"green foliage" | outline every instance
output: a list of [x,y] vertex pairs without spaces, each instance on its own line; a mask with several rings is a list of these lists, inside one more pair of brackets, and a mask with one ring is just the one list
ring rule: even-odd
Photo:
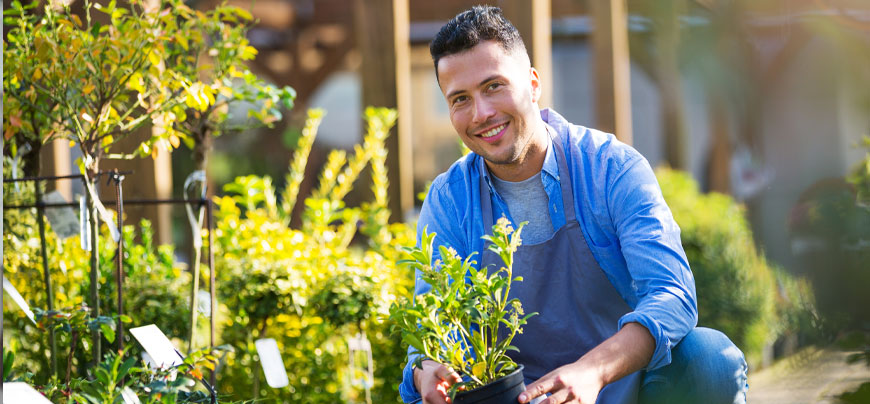
[[818,182],[802,193],[790,212],[788,222],[793,253],[797,259],[795,268],[807,276],[812,282],[819,312],[825,321],[827,330],[834,333],[847,329],[867,330],[870,325],[870,297],[866,292],[866,285],[870,284],[870,273],[867,263],[870,258],[870,209],[859,200],[863,178],[856,172],[852,176],[853,187],[841,178],[829,179]]
[[71,402],[92,404],[121,403],[127,402],[124,396],[137,398],[144,404],[197,403],[210,403],[208,393],[202,389],[197,389],[196,380],[202,380],[202,369],[214,368],[217,359],[215,352],[197,351],[187,356],[181,364],[171,369],[153,369],[136,366],[137,356],[131,354],[128,358],[129,349],[119,352],[108,352],[103,359],[93,370],[91,378],[74,378],[63,384],[54,381],[38,386],[39,390],[53,402]]
[[[742,349],[750,363],[759,363],[763,346],[788,330],[789,324],[783,320],[808,307],[806,294],[796,294],[802,287],[783,272],[771,266],[756,248],[742,207],[727,195],[715,193],[701,194],[697,185],[687,173],[661,168],[655,171],[663,193],[681,230],[682,242],[695,278],[698,299],[699,325],[717,329],[725,333]],[[779,285],[788,285],[794,295],[781,295]]]
[[[390,306],[390,319],[395,325],[393,330],[401,332],[402,339],[419,353],[415,366],[420,368],[422,360],[429,359],[444,364],[467,377],[468,381],[455,384],[450,390],[451,398],[460,387],[471,390],[503,377],[515,370],[517,366],[506,354],[510,350],[517,350],[509,344],[528,319],[537,313],[524,314],[519,299],[508,299],[512,281],[522,281],[521,277],[512,277],[513,254],[521,243],[520,235],[522,226],[514,231],[507,218],[501,218],[493,227],[493,236],[483,236],[491,243],[489,248],[502,259],[504,266],[490,273],[490,268],[475,269],[472,256],[461,259],[454,250],[439,246],[442,260],[432,262],[434,234],[424,232],[420,247],[407,249],[410,259],[403,261],[410,269],[420,271],[422,279],[431,286],[431,290],[415,297],[414,301],[405,301]],[[508,333],[507,337],[499,338],[500,327]]]
[[[113,0],[106,5],[85,0],[83,4],[84,21],[64,2],[33,2],[25,6],[16,0],[4,14],[4,22],[12,28],[4,38],[4,59],[12,74],[4,75],[3,90],[4,138],[13,156],[19,155],[19,146],[32,150],[30,158],[38,159],[40,145],[54,138],[69,139],[71,147],[78,145],[82,155],[78,165],[89,180],[84,183],[103,221],[110,222],[110,217],[101,204],[94,184],[102,158],[130,159],[139,156],[156,156],[160,149],[171,151],[183,142],[193,149],[197,168],[203,170],[208,138],[229,130],[271,125],[282,118],[281,108],[291,108],[296,93],[289,87],[279,89],[257,78],[244,64],[257,54],[245,35],[253,22],[250,13],[240,8],[224,4],[205,12],[191,9],[182,0],[132,1],[121,7]],[[228,105],[239,100],[254,105],[247,120],[233,127],[228,124]],[[151,135],[136,143],[132,150],[117,151],[113,147],[117,142],[144,125],[152,125]]]
[[[396,402],[404,355],[400,343],[391,339],[386,325],[380,319],[396,296],[410,294],[412,278],[396,266],[400,254],[398,246],[413,244],[413,231],[403,224],[389,224],[384,140],[397,119],[394,110],[368,108],[366,112],[369,128],[362,145],[355,147],[353,154],[333,151],[312,196],[303,201],[302,223],[299,228],[289,227],[308,155],[324,112],[316,110],[310,111],[287,175],[287,188],[278,193],[269,177],[242,176],[223,188],[228,195],[217,199],[215,246],[217,260],[222,342],[235,347],[218,377],[222,392],[238,398],[263,397],[284,401],[315,403],[363,401],[364,392],[349,382],[347,338],[361,331],[371,340],[374,358],[375,378],[372,393],[372,402]],[[274,390],[265,388],[253,340],[266,337],[274,338],[282,352],[290,381],[289,388]],[[342,200],[366,167],[371,167],[374,199],[357,207],[347,207]]]
[[[143,220],[138,226],[126,225],[123,230],[125,249],[122,264],[125,270],[124,313],[130,317],[133,324],[156,324],[169,335],[182,336],[188,333],[186,293],[184,287],[189,281],[189,275],[173,260],[174,252],[172,246],[154,246],[150,223]],[[46,297],[39,236],[35,210],[4,209],[3,262],[6,277],[35,310],[48,307]],[[78,235],[60,241],[46,221],[46,239],[48,263],[54,293],[53,306],[57,308],[82,307],[85,302],[90,303],[88,296],[90,264],[90,253],[81,249]],[[48,339],[46,333],[30,322],[10,299],[4,299],[4,341],[27,341],[26,344],[15,344],[16,356],[26,369],[34,374],[34,380],[43,381],[51,378],[48,362]],[[117,313],[114,255],[117,246],[109,240],[108,231],[104,226],[101,231],[99,256],[100,268],[100,305],[104,314]],[[4,206],[33,203],[33,183],[21,183],[17,191],[13,185],[4,185]],[[92,359],[90,352],[90,336],[81,339],[72,359],[74,375],[84,376]],[[67,363],[72,340],[71,332],[57,334],[58,364]],[[127,334],[125,344],[131,343]]]
[[[4,115],[15,116],[5,130],[5,139],[17,134],[43,142],[56,137],[63,137],[79,145],[83,154],[83,167],[95,173],[101,158],[115,141],[154,119],[165,119],[166,113],[180,102],[181,83],[175,81],[163,62],[167,40],[162,32],[172,32],[176,25],[176,15],[160,15],[159,9],[148,9],[134,0],[129,9],[120,7],[113,0],[106,6],[84,2],[86,21],[82,20],[67,7],[56,7],[47,3],[43,8],[43,16],[31,10],[39,6],[38,1],[23,7],[18,1],[14,1],[11,9],[5,11],[4,20],[11,28],[4,50],[6,64],[16,72],[4,78]],[[108,14],[110,22],[104,25],[91,18],[92,11]],[[166,98],[162,87],[174,88],[176,95]]]
[[865,136],[862,141],[862,146],[868,150],[863,160],[857,164],[855,166],[847,177],[847,181],[853,185],[856,189],[858,203],[866,206],[870,206],[870,136]]

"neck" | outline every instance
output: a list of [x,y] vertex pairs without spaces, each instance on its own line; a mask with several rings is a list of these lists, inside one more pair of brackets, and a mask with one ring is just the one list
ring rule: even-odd
[[539,121],[534,131],[534,134],[527,144],[517,160],[508,164],[498,164],[485,160],[487,167],[493,175],[502,180],[516,182],[525,180],[533,176],[542,170],[543,165],[550,142],[545,123],[543,121]]

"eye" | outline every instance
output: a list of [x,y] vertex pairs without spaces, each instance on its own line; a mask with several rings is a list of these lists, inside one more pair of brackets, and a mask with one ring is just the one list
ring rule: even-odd
[[455,105],[461,103],[467,100],[468,98],[468,97],[464,95],[461,95],[454,98],[453,97],[452,104]]
[[494,83],[490,83],[487,87],[487,89],[491,91],[499,88],[503,85],[501,83],[497,82],[492,82]]

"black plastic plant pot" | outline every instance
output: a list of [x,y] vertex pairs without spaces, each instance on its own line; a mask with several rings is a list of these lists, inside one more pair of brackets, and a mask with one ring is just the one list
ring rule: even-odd
[[502,378],[470,391],[458,393],[455,397],[454,403],[497,404],[511,404],[518,403],[518,397],[525,389],[523,373],[523,365],[519,365],[515,371]]

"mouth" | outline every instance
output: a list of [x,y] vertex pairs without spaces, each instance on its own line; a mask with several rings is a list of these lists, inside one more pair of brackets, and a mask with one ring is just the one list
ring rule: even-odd
[[494,142],[498,140],[503,136],[506,131],[506,127],[508,126],[508,122],[503,124],[499,125],[477,135],[477,136],[482,138],[485,141],[490,143]]

